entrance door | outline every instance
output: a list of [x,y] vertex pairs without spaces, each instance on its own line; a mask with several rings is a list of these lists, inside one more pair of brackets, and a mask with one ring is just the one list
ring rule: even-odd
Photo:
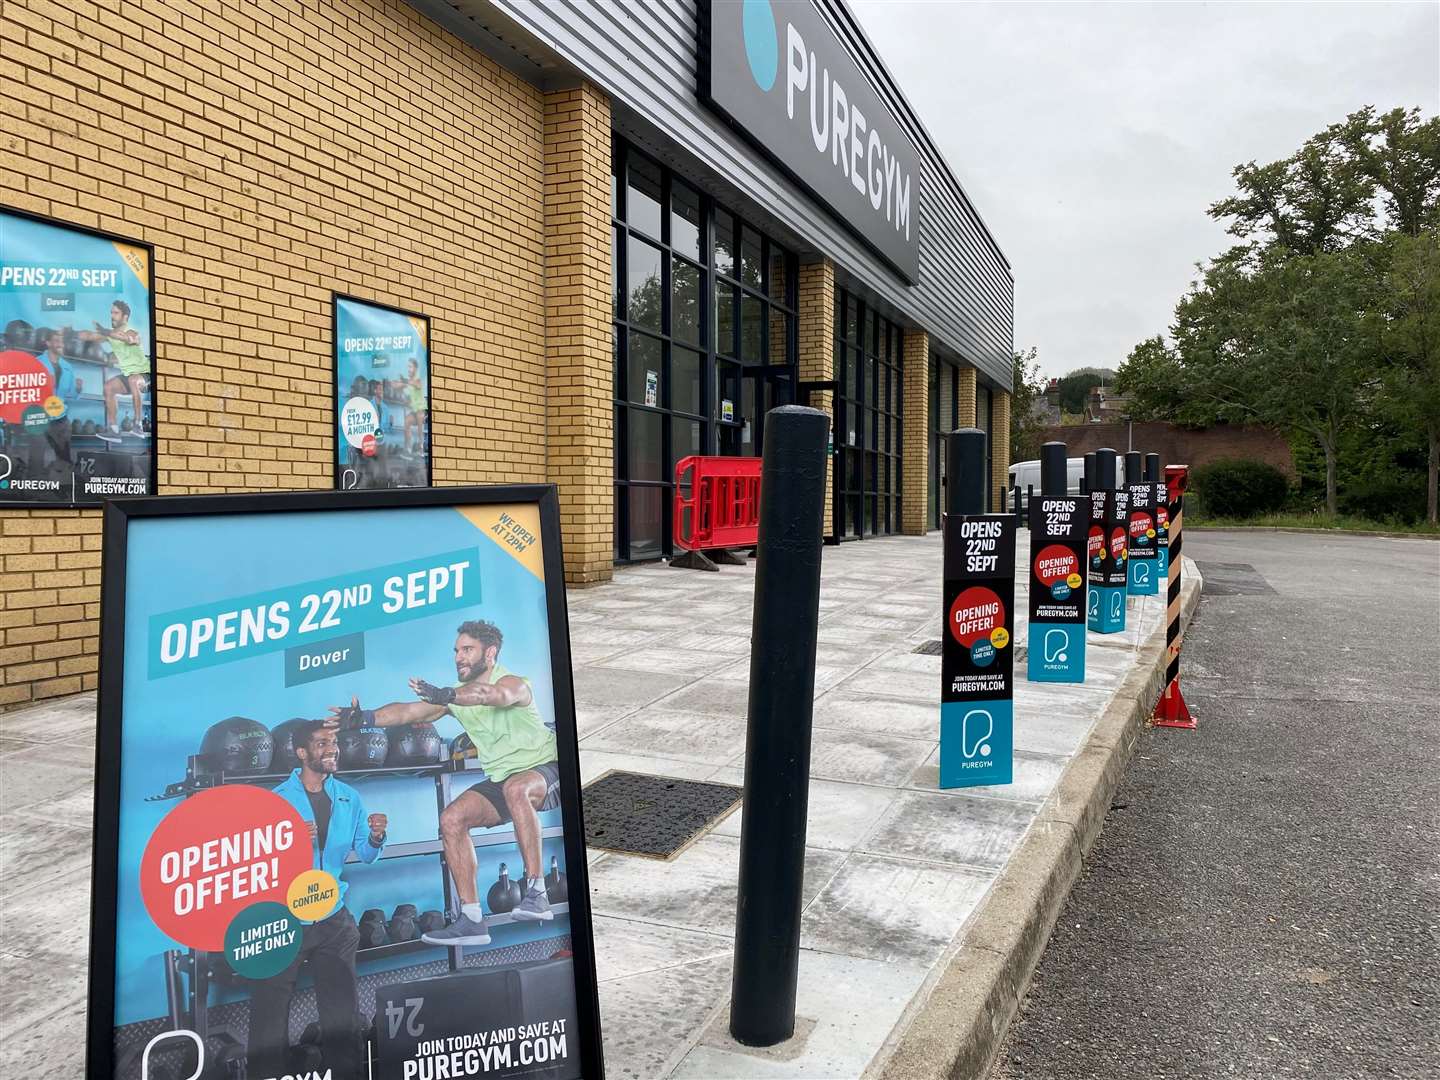
[[747,367],[742,371],[740,412],[743,423],[738,437],[738,453],[747,456],[760,456],[763,450],[763,430],[765,414],[772,409],[795,402],[794,384],[788,368],[774,367]]

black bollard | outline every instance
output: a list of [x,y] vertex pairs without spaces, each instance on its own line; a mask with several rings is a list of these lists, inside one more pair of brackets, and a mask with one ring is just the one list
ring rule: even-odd
[[1160,454],[1152,452],[1145,455],[1145,473],[1144,478],[1146,482],[1158,482],[1162,479]]
[[1143,456],[1141,452],[1132,450],[1125,453],[1125,485],[1143,483]]
[[1088,494],[1096,489],[1095,468],[1096,455],[1094,451],[1086,453],[1083,457],[1083,463],[1082,494]]
[[975,428],[953,430],[946,437],[947,475],[945,512],[951,514],[981,514],[987,512],[985,504],[985,431]]
[[765,421],[751,655],[741,844],[730,1031],[739,1043],[757,1046],[775,1045],[793,1035],[798,971],[820,579],[828,416],[817,409],[784,405],[769,412]]
[[1102,448],[1095,451],[1095,465],[1094,486],[1092,490],[1115,490],[1117,486],[1117,452],[1110,448]]
[[1066,443],[1058,441],[1051,441],[1043,444],[1040,449],[1041,489],[1042,497],[1061,497],[1068,494],[1068,460],[1066,454]]

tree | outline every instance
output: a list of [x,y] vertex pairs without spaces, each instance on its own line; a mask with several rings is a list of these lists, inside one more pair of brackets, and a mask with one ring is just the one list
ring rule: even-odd
[[1391,238],[1386,279],[1390,318],[1387,325],[1386,352],[1391,361],[1384,370],[1384,381],[1390,406],[1423,433],[1427,449],[1426,512],[1428,522],[1437,524],[1437,489],[1440,485],[1440,237],[1434,229],[1426,229],[1415,235],[1398,234]]
[[1353,244],[1344,250],[1297,256],[1282,248],[1262,254],[1257,263],[1248,258],[1221,257],[1207,267],[1204,277],[1178,305],[1173,335],[1182,375],[1180,386],[1192,416],[1205,415],[1217,420],[1250,421],[1312,439],[1325,460],[1326,509],[1337,513],[1337,470],[1342,435],[1372,404],[1379,385],[1378,367],[1384,319],[1373,245]]
[[1407,235],[1416,236],[1426,227],[1434,228],[1437,224],[1437,209],[1440,205],[1440,116],[1422,120],[1418,109],[1397,108],[1377,116],[1373,107],[1366,106],[1328,130],[1344,148],[1381,196],[1390,227]]
[[1036,413],[1035,404],[1044,393],[1045,385],[1036,359],[1037,349],[1032,346],[1028,350],[1012,352],[1012,384],[1010,408],[1011,428],[1010,461],[1034,460],[1039,455],[1040,433],[1044,427]]
[[[1136,344],[1115,375],[1115,389],[1129,400],[1131,414],[1135,420],[1182,422],[1191,398],[1185,391],[1186,372],[1175,349],[1166,344],[1162,336],[1158,335]],[[1201,409],[1199,415],[1192,418],[1193,422],[1203,424],[1211,418],[1208,409]]]

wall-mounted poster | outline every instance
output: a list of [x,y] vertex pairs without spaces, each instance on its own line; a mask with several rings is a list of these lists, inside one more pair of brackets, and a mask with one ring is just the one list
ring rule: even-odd
[[420,487],[431,484],[429,319],[424,316],[338,294],[334,297],[335,399],[337,425],[335,486],[343,490]]
[[121,500],[106,505],[102,621],[108,644],[102,659],[87,1076],[128,1080],[226,1076],[396,1080],[449,1077],[599,1080],[602,1066],[556,492],[548,485]]
[[146,245],[0,207],[0,505],[35,507],[95,506],[108,496],[150,494],[155,492],[154,413],[154,312],[152,290],[153,250]]

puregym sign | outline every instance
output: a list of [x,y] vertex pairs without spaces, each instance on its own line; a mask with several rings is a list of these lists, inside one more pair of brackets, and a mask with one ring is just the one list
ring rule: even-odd
[[914,144],[830,26],[808,0],[774,3],[770,0],[714,1],[701,16],[700,96],[798,180],[913,284],[918,275],[919,156]]

